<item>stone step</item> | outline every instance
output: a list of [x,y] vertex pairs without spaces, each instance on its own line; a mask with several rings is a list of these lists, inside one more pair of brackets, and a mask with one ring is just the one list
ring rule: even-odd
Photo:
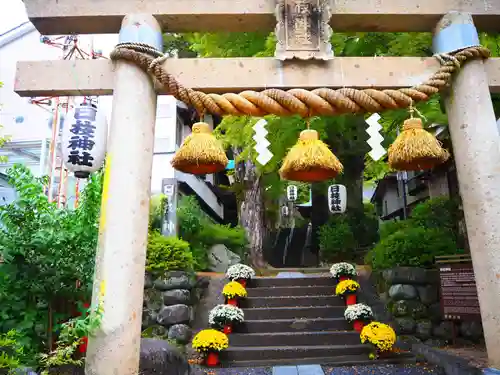
[[317,286],[297,286],[285,287],[281,286],[273,287],[261,287],[249,288],[247,289],[248,297],[274,297],[287,296],[294,297],[298,296],[335,295],[335,284],[331,285]]
[[325,345],[303,346],[248,346],[244,347],[240,346],[231,346],[221,353],[221,360],[234,362],[239,361],[274,360],[281,359],[302,359],[314,357],[331,357],[347,355],[354,355],[363,354],[367,358],[372,348],[367,345],[357,344],[359,345]]
[[333,287],[336,283],[334,279],[330,277],[318,276],[314,276],[310,277],[290,278],[261,277],[257,277],[250,280],[248,286],[249,288],[256,287],[276,287],[309,286],[331,286]]
[[358,332],[354,331],[317,331],[315,332],[292,332],[270,333],[233,333],[229,335],[229,343],[231,347],[250,347],[261,346],[264,342],[266,346],[281,346],[285,347],[292,346],[299,346],[338,345],[356,345],[360,344],[360,336]]
[[315,331],[334,330],[351,330],[352,326],[342,317],[340,318],[323,318],[309,319],[305,318],[301,319],[297,318],[287,319],[263,320],[253,320],[245,319],[245,322],[235,328],[235,333],[254,333],[277,332]]
[[304,306],[302,307],[289,307],[257,308],[244,308],[245,320],[265,320],[280,319],[321,318],[325,317],[334,318],[343,318],[344,316],[345,306],[333,306],[311,307]]
[[354,366],[373,366],[373,370],[372,374],[378,374],[377,369],[377,365],[396,364],[409,364],[417,362],[415,356],[410,353],[395,353],[389,358],[374,360],[370,360],[366,354],[347,355],[318,357],[309,357],[305,358],[299,357],[295,358],[275,359],[255,360],[233,361],[229,360],[223,363],[221,367],[239,367],[254,368],[272,366],[303,365],[311,364],[328,365],[337,367]]
[[344,300],[336,296],[300,296],[264,297],[252,297],[241,300],[240,304],[242,308],[279,307],[292,307],[296,306],[301,307],[336,306],[346,307]]

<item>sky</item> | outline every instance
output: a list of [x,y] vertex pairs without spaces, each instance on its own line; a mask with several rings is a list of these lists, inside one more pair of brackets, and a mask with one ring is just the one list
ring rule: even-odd
[[28,20],[23,2],[20,0],[0,0],[0,5],[1,9],[0,16],[0,34],[1,34],[11,29]]

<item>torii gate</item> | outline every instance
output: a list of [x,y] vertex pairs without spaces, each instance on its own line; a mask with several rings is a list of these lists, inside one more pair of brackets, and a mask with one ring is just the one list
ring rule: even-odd
[[[109,166],[103,197],[100,242],[96,271],[94,302],[99,294],[98,287],[103,279],[107,286],[104,308],[104,319],[99,336],[90,340],[85,373],[95,375],[137,375],[138,369],[148,209],[154,134],[156,95],[167,93],[164,88],[154,86],[147,74],[135,65],[122,61],[114,64],[106,60],[19,62],[15,88],[21,96],[114,95],[109,148]],[[463,48],[479,38],[468,14],[472,15],[476,26],[483,31],[500,31],[500,1],[496,0],[323,0],[148,0],[80,0],[24,0],[31,20],[42,34],[120,33],[120,42],[143,42],[161,50],[161,32],[216,31],[272,31],[276,24],[275,4],[311,2],[330,11],[322,14],[335,31],[432,31],[436,26],[437,52],[443,52],[439,43]],[[499,137],[489,92],[500,92],[500,58],[468,62],[455,79],[446,105],[475,273],[490,365],[500,369],[500,158]],[[204,92],[238,92],[248,90],[331,87],[376,88],[410,87],[422,81],[438,68],[439,64],[432,58],[359,57],[328,59],[322,62],[292,61],[280,62],[272,58],[188,59],[172,59],[163,63],[164,68],[188,87]],[[447,13],[453,11],[465,12],[459,18]]]

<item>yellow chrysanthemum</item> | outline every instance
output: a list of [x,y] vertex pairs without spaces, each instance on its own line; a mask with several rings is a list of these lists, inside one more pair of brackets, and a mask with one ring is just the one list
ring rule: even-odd
[[196,334],[192,341],[192,348],[200,352],[217,351],[221,351],[227,349],[229,345],[228,339],[227,335],[222,332],[218,331],[214,329],[205,329]]
[[381,351],[387,351],[391,350],[396,341],[396,335],[394,330],[389,326],[385,324],[378,322],[373,322],[363,327],[360,335],[361,343],[369,343],[373,345]]
[[340,282],[339,282],[336,287],[335,293],[338,297],[347,293],[352,293],[357,291],[360,287],[359,283],[353,280],[345,280]]
[[226,298],[230,298],[231,299],[237,297],[245,297],[247,296],[247,292],[246,290],[240,283],[235,281],[230,282],[224,286],[222,293]]

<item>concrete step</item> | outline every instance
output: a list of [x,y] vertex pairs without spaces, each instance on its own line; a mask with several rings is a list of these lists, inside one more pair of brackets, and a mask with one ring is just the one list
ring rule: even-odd
[[306,296],[335,295],[335,284],[331,285],[317,286],[294,286],[288,287],[284,286],[270,287],[263,287],[249,288],[247,289],[248,297],[272,297],[291,296],[289,297]]
[[363,354],[367,359],[372,347],[365,345],[359,344],[357,345],[326,345],[304,346],[255,346],[251,347],[231,346],[221,353],[221,360],[234,362],[239,361],[249,361],[287,359],[302,359],[314,357],[331,357],[347,355],[356,355]]
[[292,346],[298,346],[339,345],[356,345],[360,344],[360,336],[358,332],[354,331],[316,331],[314,332],[292,332],[270,333],[233,333],[229,335],[229,343],[231,347],[250,347],[261,346],[264,342],[266,346],[281,346],[285,347]]
[[242,308],[280,307],[292,307],[296,306],[301,307],[336,306],[340,306],[345,308],[345,301],[339,297],[330,295],[324,296],[292,296],[270,297],[252,297],[241,300],[240,304]]
[[340,318],[317,318],[313,319],[301,318],[267,320],[253,320],[245,319],[245,322],[235,328],[235,333],[255,333],[278,332],[314,331],[335,330],[351,330],[352,326],[342,317]]
[[327,317],[332,318],[343,318],[345,307],[343,306],[333,306],[311,307],[305,306],[307,307],[295,307],[251,308],[244,308],[245,320],[262,320],[285,319],[293,319],[308,318],[310,319]]
[[333,278],[329,277],[317,276],[311,276],[313,277],[289,278],[260,277],[254,278],[250,280],[248,287],[250,288],[255,287],[276,287],[309,286],[333,286],[337,283]]
[[274,359],[242,361],[225,361],[222,365],[222,367],[243,367],[252,368],[272,366],[303,365],[314,364],[325,365],[329,365],[337,367],[352,366],[373,366],[373,374],[377,374],[376,369],[376,365],[393,364],[408,364],[417,362],[415,356],[410,353],[395,353],[389,358],[374,360],[370,360],[366,354],[348,355],[317,357]]

